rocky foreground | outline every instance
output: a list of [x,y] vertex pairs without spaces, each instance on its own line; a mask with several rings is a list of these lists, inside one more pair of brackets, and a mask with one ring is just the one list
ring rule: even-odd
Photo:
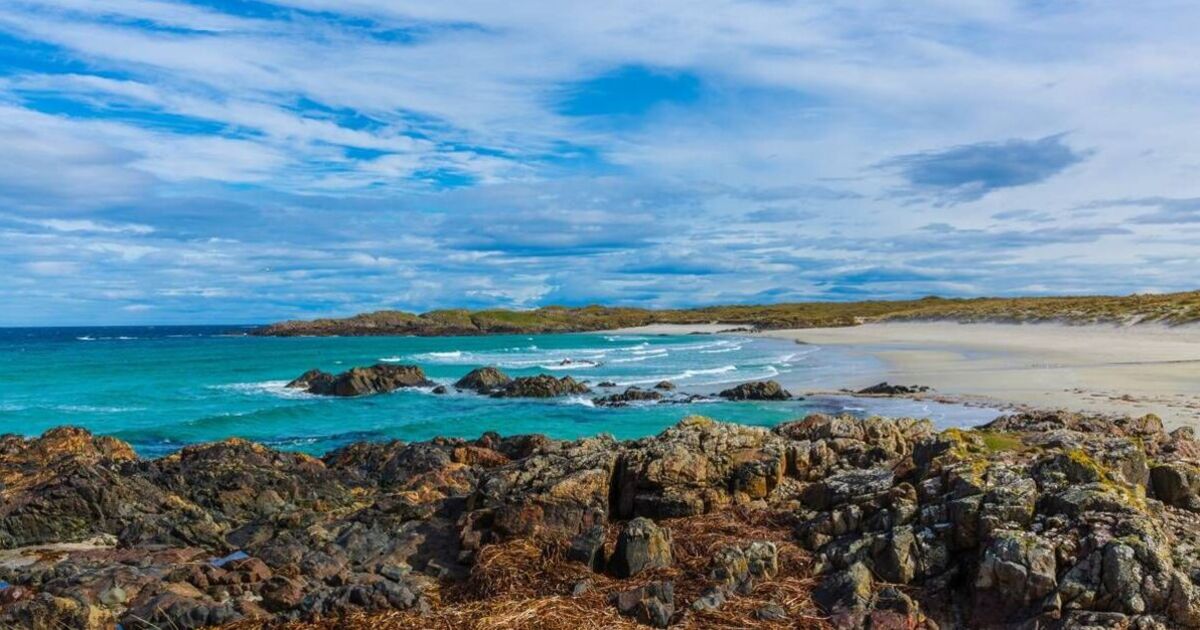
[[927,421],[814,416],[767,430],[692,417],[654,437],[620,443],[606,436],[564,442],[535,435],[350,445],[318,459],[233,439],[189,448],[159,460],[140,460],[125,443],[72,428],[55,429],[36,439],[0,437],[0,628],[192,628],[228,624],[237,629],[274,625],[298,628],[600,628],[645,626],[707,628],[791,627],[896,628],[1200,628],[1199,445],[1185,429],[1167,435],[1156,418],[1110,419],[1060,413],[1009,415],[983,430],[935,432]]

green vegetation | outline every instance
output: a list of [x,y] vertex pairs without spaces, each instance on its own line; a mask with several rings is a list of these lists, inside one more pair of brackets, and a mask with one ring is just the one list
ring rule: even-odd
[[1158,295],[1013,298],[950,299],[934,297],[905,301],[821,302],[761,305],[716,306],[690,309],[656,310],[594,306],[574,308],[552,306],[526,311],[495,309],[475,311],[460,309],[432,311],[421,315],[397,311],[378,311],[348,318],[285,322],[259,329],[259,335],[452,335],[597,331],[653,324],[700,324],[716,323],[767,330],[776,329],[852,326],[877,321],[944,320],[966,322],[1059,322],[1072,324],[1152,322],[1173,325],[1200,321],[1200,291]]

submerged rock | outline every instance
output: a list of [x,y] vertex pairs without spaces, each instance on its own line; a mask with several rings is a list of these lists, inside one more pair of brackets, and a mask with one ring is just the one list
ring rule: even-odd
[[346,372],[334,375],[317,370],[310,370],[287,384],[287,388],[300,389],[315,395],[348,397],[391,392],[401,388],[435,386],[433,382],[427,379],[422,369],[417,366],[403,365],[379,364],[374,366],[353,368]]

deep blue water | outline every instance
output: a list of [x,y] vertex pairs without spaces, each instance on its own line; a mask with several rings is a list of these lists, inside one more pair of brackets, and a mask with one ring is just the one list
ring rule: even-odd
[[320,398],[283,388],[285,382],[314,366],[331,372],[379,362],[413,363],[422,366],[432,380],[450,384],[475,367],[495,364],[514,376],[546,372],[598,383],[605,380],[647,386],[668,378],[686,392],[708,394],[744,381],[773,377],[796,391],[839,388],[855,374],[879,372],[881,366],[860,353],[757,337],[717,336],[655,336],[580,334],[467,337],[270,338],[245,336],[246,327],[151,327],[0,329],[0,432],[36,435],[53,426],[72,424],[129,441],[142,455],[157,456],[187,444],[239,435],[280,448],[319,453],[356,440],[425,439],[438,435],[472,437],[489,430],[510,434],[537,432],[564,439],[607,432],[623,439],[654,434],[689,414],[758,425],[773,425],[814,411],[928,417],[943,426],[976,424],[993,418],[996,412],[949,405],[840,397],[812,397],[805,401],[748,403],[708,402],[685,405],[651,405],[622,408],[594,408],[585,397],[552,400],[498,400],[465,393],[440,396],[416,390],[352,399]]

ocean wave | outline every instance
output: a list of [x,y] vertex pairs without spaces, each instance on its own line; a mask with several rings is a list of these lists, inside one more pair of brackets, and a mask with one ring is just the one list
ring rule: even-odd
[[270,381],[235,383],[208,386],[211,388],[246,395],[269,395],[281,398],[299,399],[308,398],[320,398],[301,389],[286,387],[289,381],[283,380],[274,380]]
[[563,404],[583,406],[586,407],[595,407],[595,405],[591,398],[584,396],[573,396],[562,399]]
[[124,413],[142,411],[147,409],[143,407],[126,407],[104,406],[82,405],[55,405],[50,408],[56,411],[84,413]]
[[715,354],[732,352],[737,351],[742,349],[742,346],[736,345],[731,347],[718,349],[708,350],[700,350],[699,353],[704,354]]
[[650,354],[627,358],[613,359],[608,362],[613,364],[640,362],[655,359],[663,358],[669,356],[669,353],[664,353],[662,354]]
[[737,377],[726,379],[710,380],[691,384],[695,386],[705,386],[720,385],[739,382],[745,382],[768,379],[778,376],[781,372],[774,366],[767,366],[764,370],[757,371],[748,373],[744,370],[738,373]]
[[81,337],[76,337],[76,340],[83,341],[93,341],[97,340],[93,337],[89,336],[79,336]]
[[649,375],[644,378],[628,380],[616,380],[622,386],[657,383],[664,380],[671,381],[685,381],[700,376],[729,373],[738,371],[737,365],[726,365],[718,367],[703,369],[689,369],[677,374],[667,375]]
[[402,362],[405,358],[398,356],[389,356],[387,357],[383,357],[378,359],[378,361],[388,363],[397,363]]
[[598,362],[585,360],[577,360],[565,363],[549,364],[545,364],[539,365],[540,368],[555,371],[561,371],[585,369],[589,369],[597,367],[602,364]]

